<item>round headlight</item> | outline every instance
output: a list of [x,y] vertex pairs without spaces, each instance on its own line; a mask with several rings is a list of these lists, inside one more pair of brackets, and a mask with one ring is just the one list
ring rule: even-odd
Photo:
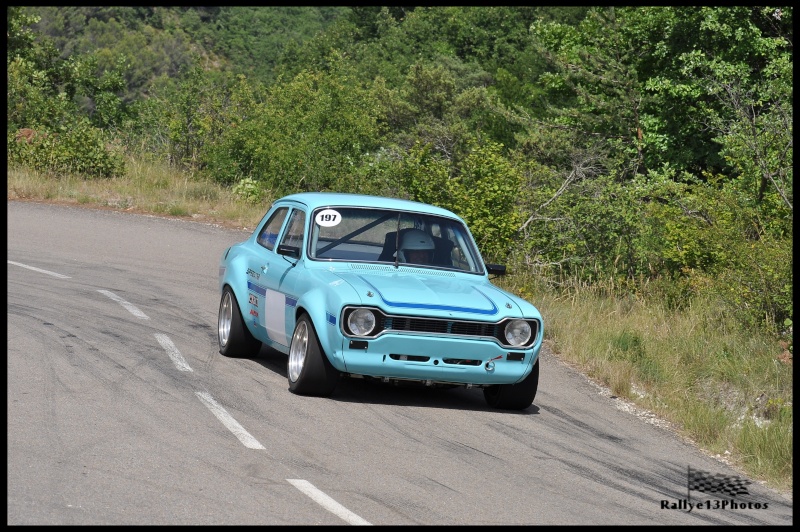
[[508,323],[505,328],[505,336],[506,340],[510,345],[517,346],[522,346],[528,343],[531,338],[532,330],[528,322],[517,319],[518,320],[513,320]]
[[353,334],[357,336],[365,336],[370,334],[374,330],[376,323],[375,315],[368,309],[361,308],[350,313],[347,319],[347,323],[348,327]]

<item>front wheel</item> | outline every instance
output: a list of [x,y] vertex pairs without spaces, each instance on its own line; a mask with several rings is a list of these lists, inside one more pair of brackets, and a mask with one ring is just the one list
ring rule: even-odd
[[254,338],[244,322],[236,299],[229,286],[225,286],[221,298],[218,316],[218,332],[219,352],[223,355],[229,357],[254,357],[260,352],[261,342]]
[[485,399],[488,405],[495,408],[513,410],[521,410],[527,408],[532,404],[538,390],[539,374],[539,360],[537,359],[530,374],[521,382],[514,384],[493,385],[483,389]]
[[336,386],[339,378],[339,373],[331,364],[327,357],[323,352],[314,328],[313,324],[307,314],[303,314],[298,321],[292,337],[287,367],[287,376],[289,384],[289,388],[292,393],[303,395],[324,396],[330,395]]

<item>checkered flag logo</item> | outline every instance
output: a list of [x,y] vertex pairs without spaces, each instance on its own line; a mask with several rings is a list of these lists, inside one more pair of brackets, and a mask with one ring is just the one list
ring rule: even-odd
[[720,474],[713,474],[705,471],[689,469],[689,490],[699,491],[707,493],[726,495],[733,497],[750,494],[747,488],[751,481],[735,476],[728,476]]

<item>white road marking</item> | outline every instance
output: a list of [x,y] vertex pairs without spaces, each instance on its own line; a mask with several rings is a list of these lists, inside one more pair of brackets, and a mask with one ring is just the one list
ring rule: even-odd
[[171,359],[179,371],[193,371],[174,344],[167,335],[161,334],[155,334],[156,338]]
[[105,290],[99,290],[97,291],[105,295],[111,299],[119,303],[130,312],[135,316],[141,319],[149,319],[149,317],[136,307],[132,304],[124,300],[115,294],[109,291]]
[[65,275],[45,270],[30,266],[20,263],[8,260],[8,264],[16,265],[17,266],[49,275],[55,277],[65,279],[71,278]]
[[287,481],[329,511],[333,513],[351,525],[370,525],[372,524],[350,511],[306,480],[298,479],[287,479]]
[[262,445],[239,424],[235,419],[206,392],[195,392],[196,394],[212,413],[247,447],[253,449],[264,449],[266,448]]

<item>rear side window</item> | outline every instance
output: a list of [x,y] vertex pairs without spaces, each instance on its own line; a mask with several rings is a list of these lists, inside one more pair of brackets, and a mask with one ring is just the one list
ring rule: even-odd
[[268,249],[273,250],[279,233],[288,211],[288,207],[283,207],[278,209],[272,214],[259,235],[257,239],[258,243]]

